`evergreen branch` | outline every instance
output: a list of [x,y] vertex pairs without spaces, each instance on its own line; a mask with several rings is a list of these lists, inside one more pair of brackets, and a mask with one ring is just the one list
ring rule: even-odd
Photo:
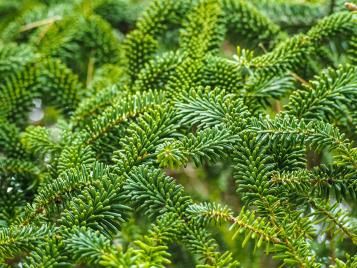
[[47,235],[51,234],[52,228],[43,224],[41,227],[25,226],[27,227],[15,227],[5,228],[0,230],[0,258],[5,259],[11,258],[15,257],[19,253],[33,249],[40,243],[45,241]]
[[194,225],[192,226],[187,226],[190,228],[186,228],[186,234],[184,237],[187,242],[187,246],[190,250],[190,251],[194,253],[202,264],[198,265],[198,267],[221,267],[219,268],[228,267],[232,268],[237,267],[239,263],[236,261],[234,261],[230,252],[226,252],[222,254],[216,251],[217,249],[217,243],[201,228]]
[[145,243],[139,240],[138,240],[134,242],[136,249],[132,253],[139,257],[139,260],[136,261],[137,265],[143,265],[147,266],[163,268],[170,264],[172,262],[168,259],[170,255],[167,251],[167,246],[152,246]]
[[83,87],[78,78],[68,67],[58,60],[49,59],[45,59],[41,64],[41,72],[39,78],[39,82],[42,87],[41,88],[40,93],[45,103],[48,104],[53,105],[59,109],[66,113],[73,111],[79,100],[79,94]]
[[232,145],[236,138],[225,130],[220,130],[216,128],[208,129],[200,131],[195,135],[191,134],[183,139],[164,143],[157,148],[157,160],[161,166],[174,168],[186,165],[191,158],[197,167],[199,165],[207,161],[211,163],[223,158],[228,155],[233,148]]
[[300,169],[288,172],[274,173],[272,176],[272,182],[288,189],[293,194],[297,193],[311,194],[315,196],[316,194],[322,198],[328,198],[333,192],[337,199],[341,200],[342,197],[346,198],[349,196],[355,199],[356,197],[356,186],[354,182],[354,176],[342,167],[330,167],[323,165],[310,170]]
[[347,12],[340,12],[331,15],[322,19],[313,27],[309,30],[307,34],[315,44],[320,44],[320,43],[329,39],[334,36],[338,36],[340,34],[348,34],[352,33],[355,26],[354,16],[353,13]]
[[114,26],[123,23],[128,24],[129,26],[133,25],[142,9],[139,3],[136,4],[130,3],[124,0],[99,0],[94,3],[87,4],[92,7],[94,12],[109,22]]
[[226,222],[230,222],[232,220],[233,216],[233,212],[226,206],[216,203],[211,203],[205,202],[203,203],[190,205],[187,211],[191,214],[194,219],[206,225],[207,224],[211,222],[212,222],[217,225],[219,225]]
[[272,51],[261,56],[252,59],[251,65],[256,69],[254,76],[263,76],[269,73],[278,74],[282,75],[288,71],[295,71],[301,65],[305,58],[311,55],[312,51],[314,47],[314,44],[308,36],[300,34],[292,37],[281,43]]
[[82,46],[85,50],[90,51],[90,54],[94,61],[95,66],[100,66],[106,64],[117,64],[123,62],[123,56],[120,50],[119,42],[117,35],[112,31],[112,27],[108,22],[97,15],[91,15],[85,17],[83,22],[81,31],[79,31],[80,35],[75,37],[76,42],[83,44]]
[[225,14],[228,32],[231,36],[238,35],[242,36],[242,41],[246,38],[254,43],[258,43],[260,42],[264,44],[264,46],[270,47],[274,45],[278,40],[282,38],[279,26],[272,22],[270,19],[260,12],[252,5],[248,1],[240,0],[223,0],[222,4]]
[[268,153],[268,146],[251,134],[242,136],[235,147],[233,166],[234,170],[233,176],[236,181],[237,187],[237,192],[242,193],[242,199],[249,202],[258,201],[264,203],[266,203],[268,199],[272,199],[275,195],[276,189],[273,188],[269,179],[273,170],[274,166],[272,158]]
[[9,177],[16,176],[18,181],[23,181],[27,184],[34,185],[40,182],[47,175],[39,167],[32,162],[24,160],[20,160],[16,158],[0,158],[0,176],[4,176]]
[[135,240],[129,249],[124,253],[119,254],[114,252],[113,250],[102,253],[102,259],[100,263],[110,267],[124,267],[130,265],[141,266],[146,265],[144,266],[166,267],[163,265],[167,265],[172,262],[169,260],[170,254],[166,252],[167,248],[166,244],[176,238],[177,235],[181,232],[182,224],[179,219],[178,220],[175,213],[166,213],[157,219],[156,223],[151,225],[147,235],[146,235],[140,240]]
[[167,28],[170,23],[174,23],[178,21],[180,13],[184,14],[186,9],[186,5],[190,2],[182,1],[178,2],[167,0],[154,0],[144,12],[138,20],[136,25],[140,32],[154,36],[158,36],[164,32]]
[[121,180],[108,175],[108,178],[104,177],[92,184],[88,186],[77,196],[71,199],[71,201],[66,204],[66,208],[62,213],[59,221],[62,225],[70,227],[75,226],[86,226],[95,230],[99,230],[104,234],[110,235],[115,233],[118,231],[121,224],[126,221],[127,215],[131,209],[124,204],[124,197],[122,194],[122,184]]
[[317,223],[322,223],[325,227],[325,231],[333,231],[336,235],[336,232],[342,232],[346,236],[351,239],[354,244],[357,244],[357,235],[355,231],[356,228],[352,224],[346,212],[341,209],[339,203],[330,204],[323,201],[306,196],[304,196],[316,211],[312,214],[318,218]]
[[53,155],[59,152],[61,149],[60,145],[54,142],[50,136],[50,133],[47,128],[30,126],[26,130],[26,131],[22,133],[21,138],[22,143],[29,153],[32,153],[43,157],[47,154]]
[[225,31],[223,24],[222,12],[219,3],[213,0],[200,0],[187,16],[187,20],[183,22],[183,27],[180,33],[180,47],[188,56],[196,58],[202,57],[209,52],[215,53],[218,49],[220,44],[224,37]]
[[154,58],[147,62],[138,75],[134,83],[133,88],[134,91],[145,91],[148,89],[156,90],[160,90],[164,89],[169,79],[176,71],[176,67],[182,63],[184,57],[181,53],[177,52],[176,53],[168,52]]
[[157,215],[161,215],[167,212],[174,212],[181,214],[185,211],[190,201],[190,198],[184,194],[182,186],[176,185],[172,178],[163,175],[161,171],[143,165],[138,167],[134,167],[132,171],[127,175],[127,179],[124,186],[125,194],[126,198],[132,202],[134,206],[143,211],[150,217],[154,218]]
[[249,107],[251,111],[255,111],[261,108],[268,107],[273,99],[279,100],[285,96],[291,91],[294,86],[294,81],[292,75],[285,74],[283,75],[274,76],[270,75],[266,75],[265,77],[259,77],[252,76],[247,82],[244,88],[244,92],[242,94],[244,99],[244,103]]
[[25,260],[23,266],[26,268],[32,268],[38,266],[46,267],[61,266],[69,265],[68,258],[69,257],[61,255],[63,251],[63,245],[55,238],[48,238],[48,244],[41,245],[35,248]]
[[173,137],[177,135],[178,124],[176,122],[177,120],[172,109],[166,111],[162,108],[158,109],[149,111],[149,112],[142,115],[137,121],[130,124],[126,131],[126,134],[120,142],[121,146],[120,150],[114,152],[112,159],[115,164],[113,168],[115,173],[118,175],[122,175],[129,172],[133,167],[150,160],[155,156],[156,147],[161,143],[163,139]]
[[219,88],[227,92],[236,92],[243,87],[243,79],[242,75],[243,71],[241,66],[235,62],[227,59],[216,56],[210,55],[206,55],[204,65],[202,72],[202,79],[200,82],[204,88],[208,86],[213,89],[215,88]]
[[158,217],[155,224],[152,224],[145,239],[151,241],[151,243],[159,245],[162,244],[168,244],[177,240],[182,233],[184,226],[182,219],[175,213],[168,212]]
[[5,45],[0,43],[0,65],[1,75],[0,77],[1,81],[7,76],[19,71],[31,61],[36,57],[36,55],[31,47],[27,45],[16,45],[13,43]]
[[207,88],[199,88],[196,90],[192,90],[185,94],[183,96],[182,100],[177,101],[175,105],[179,112],[181,124],[191,127],[196,126],[200,128],[209,127],[213,127],[221,125],[228,125],[233,128],[243,127],[245,120],[245,118],[250,116],[249,112],[240,99],[235,99],[234,95],[226,94],[218,89],[211,91]]
[[320,152],[324,148],[335,151],[338,153],[336,157],[336,163],[353,169],[357,166],[356,157],[356,149],[352,147],[351,143],[345,139],[345,135],[340,133],[338,129],[327,123],[315,120],[307,122],[303,120],[299,121],[295,118],[286,114],[278,115],[274,120],[267,119],[259,122],[255,119],[252,120],[252,128],[258,132],[259,139],[266,140],[268,136],[276,143],[282,143],[287,144],[291,142],[298,144],[303,144]]
[[92,119],[92,123],[87,126],[85,132],[86,138],[84,138],[87,144],[92,144],[97,140],[106,136],[110,135],[111,131],[115,131],[115,127],[116,128],[122,123],[126,122],[129,118],[134,117],[143,112],[154,106],[163,102],[164,98],[163,94],[151,92],[150,91],[146,93],[138,93],[131,96],[130,95],[123,99],[118,99],[113,105],[109,107],[97,118]]
[[182,63],[177,66],[175,72],[168,80],[166,88],[169,94],[173,96],[172,100],[180,99],[182,93],[189,91],[189,89],[195,86],[202,74],[202,70],[204,65],[203,58],[195,58],[187,57]]
[[[126,194],[138,209],[144,210],[147,215],[151,217],[155,215],[161,215],[168,212],[174,212],[181,216],[186,211],[191,199],[185,195],[181,186],[176,185],[171,178],[163,175],[161,171],[143,166],[139,166],[132,171],[127,177],[126,184],[124,187]],[[213,251],[215,247],[205,245],[207,243],[196,239],[208,239],[207,236],[202,233],[196,233],[189,229],[189,233],[187,237],[189,241],[188,245],[192,250],[206,261],[213,264],[218,261],[226,264],[231,263],[234,265],[230,256],[226,254],[223,259],[217,252]],[[209,243],[213,245],[214,241],[209,239]]]
[[254,58],[250,64],[256,69],[255,76],[263,76],[272,72],[275,74],[282,74],[288,71],[294,71],[299,67],[300,67],[305,58],[315,53],[322,41],[331,39],[342,33],[349,33],[353,27],[353,15],[346,13],[337,13],[325,18],[316,25],[312,27],[308,33],[304,35],[302,34],[296,35],[279,44],[274,50],[261,56]]
[[6,120],[1,120],[1,116],[0,118],[1,127],[0,130],[0,151],[10,157],[15,157],[22,158],[27,156],[26,150],[20,141],[20,130],[15,124],[11,123]]
[[258,240],[257,247],[260,247],[263,241],[270,242],[277,244],[281,243],[281,240],[276,236],[278,232],[263,219],[255,216],[254,212],[249,212],[245,211],[245,208],[242,208],[239,215],[235,218],[232,218],[229,220],[233,223],[229,230],[234,230],[233,240],[239,234],[245,232],[245,238],[242,244],[244,247],[250,238],[254,238]]
[[27,119],[27,115],[34,106],[33,99],[40,97],[38,79],[40,75],[40,70],[29,65],[28,63],[22,70],[12,73],[5,78],[0,86],[0,105],[2,109],[0,113],[0,117],[12,120],[10,121],[16,123],[19,125],[24,125],[23,120]]
[[357,35],[355,34],[354,33],[350,41],[349,46],[350,44],[350,49],[348,51],[348,55],[350,60],[352,64],[356,65],[357,59],[356,61],[357,55]]
[[229,96],[222,94],[219,90],[211,91],[206,90],[202,88],[198,88],[197,90],[193,90],[188,93],[181,101],[176,102],[176,106],[179,111],[180,116],[182,117],[181,122],[185,125],[192,126],[196,125],[200,128],[207,127],[211,127],[223,124],[224,122],[225,114],[230,112],[229,102],[231,98]]
[[357,264],[357,258],[356,256],[352,256],[352,258],[350,255],[346,254],[347,259],[346,262],[343,261],[337,258],[336,259],[336,265],[330,266],[333,268],[345,268],[352,267]]
[[106,108],[109,105],[113,105],[114,100],[118,99],[120,97],[124,97],[124,92],[118,86],[111,86],[102,90],[97,94],[87,98],[80,102],[77,108],[74,112],[71,118],[74,127],[82,127],[92,122],[88,119],[98,117],[102,109]]
[[172,255],[167,252],[167,244],[177,239],[181,232],[182,232],[183,226],[181,219],[177,217],[177,214],[173,213],[165,213],[157,219],[156,223],[151,225],[147,235],[144,236],[142,240],[137,240],[133,242],[135,248],[132,252],[138,257],[136,260],[137,265],[141,265],[145,263],[145,265],[159,267],[163,267],[172,263],[168,258]]
[[268,154],[272,154],[272,159],[275,164],[275,170],[281,172],[287,172],[306,168],[307,164],[306,154],[306,150],[303,146],[292,144],[270,144],[268,151]]
[[264,140],[269,136],[276,142],[283,142],[292,141],[297,144],[302,143],[320,150],[325,147],[332,149],[340,149],[345,148],[348,144],[345,139],[343,134],[339,133],[338,129],[327,123],[319,121],[312,121],[306,122],[303,120],[299,121],[294,117],[283,113],[272,120],[267,118],[264,120],[259,121],[254,119],[252,121],[252,128],[258,132],[259,139]]
[[93,166],[96,160],[94,152],[90,146],[84,146],[79,138],[79,141],[76,140],[71,143],[63,148],[59,156],[58,155],[58,160],[54,168],[58,175],[60,175],[68,170],[73,169],[79,169],[83,166]]
[[332,121],[334,119],[340,114],[345,114],[347,109],[349,110],[352,102],[357,99],[355,89],[357,85],[357,80],[355,76],[357,69],[352,66],[340,66],[337,70],[329,69],[325,70],[316,80],[310,82],[310,84],[303,89],[294,92],[290,98],[290,101],[287,109],[290,113],[298,118],[317,119],[328,121]]
[[321,18],[327,14],[327,8],[320,3],[316,2],[307,2],[291,1],[287,2],[283,0],[279,0],[272,2],[268,0],[253,0],[254,5],[273,21],[279,25],[284,29],[298,28],[302,28],[310,26],[314,24],[317,20]]
[[[316,268],[327,267],[354,267],[353,246],[356,242],[354,203],[357,191],[356,104],[355,52],[356,42],[356,13],[345,8],[341,0],[331,1],[327,4],[296,0],[180,0],[155,0],[148,3],[123,0],[68,0],[20,1],[2,0],[0,5],[0,261],[4,267],[66,267],[70,266],[111,267],[232,267],[252,265]],[[243,235],[238,241],[227,239],[231,235]],[[269,257],[262,259],[263,243]],[[236,251],[237,243],[249,246]],[[235,217],[232,203],[239,212]],[[38,111],[44,116],[35,118]]]
[[93,68],[96,70],[93,70],[93,76],[90,81],[88,87],[88,92],[85,92],[89,99],[86,98],[81,101],[77,108],[83,104],[83,108],[91,109],[96,108],[96,104],[94,107],[89,107],[88,102],[92,101],[95,102],[94,95],[99,95],[102,97],[97,101],[104,101],[104,95],[110,94],[110,88],[114,89],[113,90],[113,94],[115,97],[115,93],[120,93],[123,91],[128,91],[126,87],[121,85],[128,82],[129,78],[124,66],[119,66],[115,64],[110,64],[105,64],[95,69],[95,65]]
[[[31,43],[37,47],[39,52],[43,55],[53,57],[60,58],[63,62],[67,63],[71,62],[73,65],[73,60],[78,58],[80,53],[79,49],[79,45],[76,41],[76,37],[78,37],[78,33],[84,28],[82,16],[81,16],[78,13],[71,16],[63,16],[62,20],[56,22],[48,25],[39,31],[35,31],[31,36]],[[82,19],[78,19],[79,15]]]
[[21,224],[25,225],[29,224],[34,217],[38,217],[39,214],[50,215],[54,213],[57,213],[62,210],[63,204],[74,195],[102,178],[102,177],[107,175],[107,169],[101,164],[97,163],[90,169],[84,166],[80,168],[72,170],[69,170],[61,175],[58,179],[46,184],[44,184],[40,187],[32,205],[28,207],[25,213],[26,217],[24,217]]
[[111,247],[109,239],[103,235],[96,231],[82,227],[83,228],[74,228],[66,237],[64,241],[66,251],[70,253],[73,259],[74,259],[78,262],[84,262],[88,264],[98,264],[101,260],[103,255],[114,250]]
[[157,48],[157,43],[152,36],[143,33],[137,30],[132,32],[127,37],[123,45],[123,47],[126,51],[125,55],[127,63],[129,76],[131,77],[131,81],[134,82],[137,78],[138,75],[147,62],[149,62],[153,57],[153,55]]

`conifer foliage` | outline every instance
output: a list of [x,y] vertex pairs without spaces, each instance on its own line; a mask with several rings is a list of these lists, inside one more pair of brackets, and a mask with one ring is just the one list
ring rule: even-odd
[[147,1],[113,0],[2,0],[0,7],[0,267],[277,267],[332,268],[357,267],[357,68],[356,64],[357,2],[321,0],[157,0]]

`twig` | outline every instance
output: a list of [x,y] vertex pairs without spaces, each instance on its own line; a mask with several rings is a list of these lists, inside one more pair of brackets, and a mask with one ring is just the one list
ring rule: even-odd
[[87,74],[86,84],[87,86],[88,87],[93,78],[94,66],[95,58],[91,56],[89,59],[88,63]]
[[353,3],[349,2],[346,2],[345,5],[346,8],[351,11],[357,11],[357,5]]
[[42,26],[53,23],[54,22],[62,19],[62,17],[60,16],[56,16],[42,20],[30,23],[25,25],[20,28],[20,32],[28,31],[29,30]]
[[273,108],[276,113],[280,113],[282,111],[281,102],[279,100],[275,100],[273,104]]
[[267,48],[266,50],[265,46],[261,43],[260,42],[258,46],[262,49],[264,53],[268,53]]
[[303,84],[308,85],[309,85],[309,82],[304,79],[297,74],[293,72],[290,72],[290,73],[295,79]]

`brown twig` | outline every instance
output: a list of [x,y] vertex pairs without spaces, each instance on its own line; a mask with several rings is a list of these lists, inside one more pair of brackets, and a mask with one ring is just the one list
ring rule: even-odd
[[87,86],[88,87],[93,78],[94,68],[95,58],[91,56],[89,59],[88,63],[87,74],[86,84]]
[[293,72],[290,72],[293,77],[302,84],[309,85],[309,82],[307,81],[297,74]]
[[351,11],[357,11],[357,5],[353,3],[349,2],[346,2],[345,5],[346,8]]
[[281,102],[279,100],[275,100],[273,104],[273,108],[276,113],[280,113],[282,110]]

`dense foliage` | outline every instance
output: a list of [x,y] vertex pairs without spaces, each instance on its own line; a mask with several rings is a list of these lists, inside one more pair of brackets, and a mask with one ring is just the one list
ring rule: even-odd
[[356,243],[357,187],[357,54],[357,3],[327,0],[167,0],[140,1],[115,0],[0,0],[0,267],[346,267],[357,267]]

